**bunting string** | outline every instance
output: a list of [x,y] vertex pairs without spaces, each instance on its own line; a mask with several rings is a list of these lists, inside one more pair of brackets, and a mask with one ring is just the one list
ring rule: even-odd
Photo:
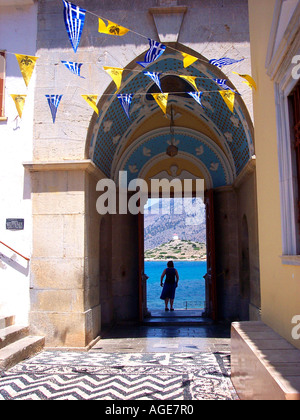
[[[127,31],[126,33],[130,32],[131,33],[148,40],[149,41],[150,41],[149,37],[140,33],[129,28],[125,28],[120,25],[112,23],[112,22],[105,17],[97,15],[97,14],[88,10],[85,10],[85,12],[98,18],[98,20],[106,21],[108,23],[108,27],[111,25],[124,29]],[[185,62],[186,67],[187,67],[192,64],[196,61],[201,61],[206,64],[208,63],[208,60],[202,59],[198,57],[194,57],[191,55],[187,53],[185,53],[169,45],[165,48],[167,48],[183,55]],[[111,33],[114,31],[110,31],[109,35],[120,35],[117,33]],[[201,55],[207,47],[208,46],[206,46],[202,52],[201,51]],[[241,61],[246,59],[246,57],[242,57]],[[101,25],[105,25],[104,21]],[[74,7],[78,7],[79,6],[73,5]],[[209,44],[210,41],[208,41],[207,45]],[[67,0],[61,0],[64,2]],[[104,33],[109,34],[106,32],[101,32]],[[211,32],[210,39],[212,35],[212,33]],[[100,28],[100,23],[99,26]]]
[[[187,91],[181,92],[163,92],[161,84],[161,79],[162,73],[146,71],[144,69],[157,60],[169,49],[181,54],[184,69],[186,69],[198,60],[211,65],[219,69],[242,62],[247,58],[235,59],[225,56],[219,59],[206,60],[181,51],[171,46],[167,46],[144,35],[130,29],[122,26],[94,13],[84,9],[66,0],[62,0],[64,8],[63,11],[64,20],[68,36],[74,52],[77,53],[85,23],[86,14],[88,13],[97,17],[98,21],[98,32],[110,36],[124,36],[130,32],[141,37],[148,40],[149,44],[149,48],[144,57],[144,61],[136,61],[144,70],[127,69],[115,67],[103,67],[103,70],[111,76],[115,84],[117,89],[114,94],[103,94],[103,96],[111,96],[116,95],[128,118],[130,119],[130,107],[134,95],[138,96],[149,95],[149,93],[126,93],[118,94],[122,84],[123,74],[126,71],[141,73],[142,72],[156,84],[160,92],[151,94],[164,113],[166,114],[169,94],[181,94],[185,93],[191,96],[203,109],[203,105],[201,100],[204,93],[219,93],[232,113],[234,110],[235,95],[239,93],[227,84],[227,79],[218,79],[213,77],[197,76],[192,76],[188,74],[176,74],[180,77],[184,79],[194,87],[195,91],[191,92]],[[17,60],[27,88],[30,82],[38,57],[33,56],[10,53],[15,55]],[[57,110],[63,95],[46,95],[54,124],[55,123]],[[62,60],[61,63],[73,74],[84,79],[81,73],[82,66],[89,63],[80,63]],[[197,79],[210,80],[218,86],[219,90],[201,90],[200,92],[196,82]],[[27,95],[11,95],[16,105],[20,117],[21,119],[25,101]],[[243,83],[253,89],[257,90],[257,85],[251,76],[246,74],[242,74],[232,71],[232,73],[244,79]],[[94,94],[81,95],[83,98],[94,110],[98,114],[97,102],[98,96]],[[231,49],[230,47],[224,55]]]

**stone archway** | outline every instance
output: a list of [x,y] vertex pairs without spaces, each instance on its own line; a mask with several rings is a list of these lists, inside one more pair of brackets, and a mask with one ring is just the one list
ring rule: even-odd
[[[90,132],[90,157],[98,168],[117,183],[119,171],[126,171],[128,182],[140,177],[148,182],[160,174],[171,176],[171,167],[176,165],[178,173],[188,173],[193,177],[204,178],[206,190],[212,190],[215,204],[216,270],[218,313],[220,318],[231,319],[240,319],[239,289],[241,260],[240,253],[240,237],[239,222],[243,209],[243,198],[247,195],[252,230],[256,231],[256,214],[255,165],[252,123],[241,97],[237,96],[234,114],[229,110],[222,98],[215,94],[203,95],[203,109],[192,99],[175,91],[169,98],[169,106],[165,117],[155,101],[150,100],[150,93],[156,89],[154,83],[135,70],[135,62],[128,66],[128,73],[120,93],[131,91],[136,97],[133,101],[130,121],[125,115],[117,99],[111,96],[101,98],[99,105],[102,111]],[[150,67],[158,72],[162,68],[172,79],[168,80],[170,91],[173,83],[182,70],[182,61],[172,50]],[[210,77],[214,71],[219,77],[224,77],[220,71],[203,64],[204,58],[202,62],[190,67],[188,71],[203,79],[200,86],[207,90],[218,89]],[[165,155],[170,137],[170,105],[174,112],[174,132],[178,147],[178,155],[172,158]],[[105,93],[114,91],[113,83]],[[137,248],[134,259],[139,257]],[[145,94],[139,95],[142,90]]]
[[[38,163],[25,165],[32,173],[33,213],[34,236],[33,247],[30,325],[34,334],[47,336],[47,346],[87,348],[101,332],[101,312],[104,322],[139,319],[140,274],[138,246],[138,219],[135,215],[123,214],[112,215],[109,223],[102,225],[102,217],[96,212],[97,182],[103,177],[117,180],[118,170],[125,170],[129,175],[128,180],[140,177],[146,180],[165,171],[170,173],[170,158],[165,153],[170,137],[170,112],[165,117],[156,103],[147,99],[147,95],[138,95],[139,91],[148,92],[154,84],[140,73],[136,73],[132,62],[127,69],[129,73],[124,81],[121,92],[132,91],[138,97],[133,101],[131,120],[126,117],[114,93],[115,88],[112,83],[99,103],[99,117],[93,117],[88,130],[87,142],[89,150],[89,159],[84,160]],[[255,174],[252,156],[254,151],[252,124],[242,98],[236,97],[236,113],[231,113],[220,95],[203,96],[203,109],[191,98],[183,97],[174,93],[169,100],[175,111],[175,135],[178,141],[179,153],[174,159],[179,171],[186,171],[197,177],[205,179],[207,189],[213,190],[215,201],[217,276],[218,312],[222,318],[238,318],[239,250],[239,231],[237,226],[243,196],[247,196],[255,204]],[[183,71],[181,57],[170,51],[153,65],[153,70],[162,70],[178,78],[178,72]],[[212,72],[221,77],[222,72],[202,62],[191,66],[190,72],[202,78],[201,86],[205,90],[219,89],[211,78]],[[251,221],[253,231],[256,224],[256,208],[250,204]],[[111,276],[110,283],[102,280],[105,275]],[[98,264],[105,258],[104,269]],[[111,250],[106,249],[111,240]]]

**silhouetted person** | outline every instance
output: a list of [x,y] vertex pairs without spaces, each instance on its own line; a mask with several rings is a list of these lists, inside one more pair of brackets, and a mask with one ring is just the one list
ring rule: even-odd
[[[167,263],[167,267],[163,272],[161,276],[161,287],[164,287],[163,288],[160,299],[164,300],[165,302],[165,311],[169,311],[168,304],[170,300],[170,311],[174,311],[173,305],[175,297],[175,293],[176,289],[178,286],[179,279],[179,275],[177,271],[174,267],[174,264],[172,260]],[[163,284],[163,280],[166,275],[165,281]]]

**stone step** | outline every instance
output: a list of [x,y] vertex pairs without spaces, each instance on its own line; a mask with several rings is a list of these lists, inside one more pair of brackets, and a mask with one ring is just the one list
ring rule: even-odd
[[7,327],[14,325],[15,321],[15,316],[1,316],[0,314],[0,330]]
[[150,318],[143,320],[142,325],[145,326],[184,326],[188,327],[197,326],[207,326],[215,324],[212,320],[192,318],[179,319],[179,318],[175,319],[165,318]]
[[0,349],[4,348],[4,347],[9,345],[16,341],[25,337],[29,334],[29,327],[17,326],[18,325],[13,325],[8,327],[7,327],[0,330]]
[[45,337],[28,336],[17,341],[5,347],[0,350],[0,370],[6,370],[10,368],[16,364],[26,359],[31,357],[35,354],[43,350],[45,342]]

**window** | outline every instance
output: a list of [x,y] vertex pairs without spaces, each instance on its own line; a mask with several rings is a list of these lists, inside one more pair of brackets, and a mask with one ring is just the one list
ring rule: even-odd
[[0,118],[5,116],[4,102],[5,92],[5,53],[6,52],[0,51]]
[[290,101],[292,112],[292,117],[291,115],[292,123],[292,129],[293,127],[292,134],[293,144],[292,144],[294,151],[295,168],[296,188],[297,214],[299,235],[300,233],[300,82],[299,82],[290,96]]
[[295,0],[289,1],[277,0],[275,9],[266,62],[267,73],[274,82],[275,94],[276,116],[280,189],[282,242],[282,264],[300,265],[300,148],[300,82],[294,76],[295,63],[292,58],[299,55],[300,36],[299,29],[300,8],[299,1]]

